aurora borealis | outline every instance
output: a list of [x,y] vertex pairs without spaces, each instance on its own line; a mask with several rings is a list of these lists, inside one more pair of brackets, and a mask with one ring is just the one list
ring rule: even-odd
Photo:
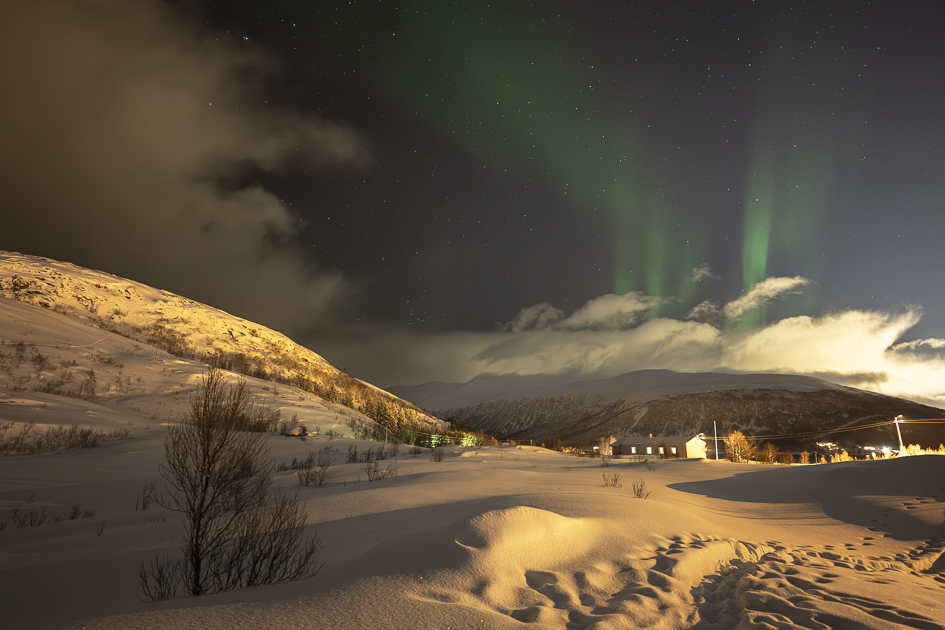
[[[379,284],[374,316],[427,329],[485,327],[501,316],[489,295],[501,294],[507,317],[531,299],[576,307],[596,294],[636,292],[677,298],[658,312],[681,316],[699,295],[691,270],[707,262],[721,281],[715,291],[734,295],[773,275],[801,275],[815,282],[798,310],[833,308],[827,234],[864,211],[862,189],[897,153],[877,150],[874,129],[888,128],[908,98],[922,98],[920,85],[896,89],[898,66],[921,50],[923,6],[892,13],[854,3],[680,3],[514,3],[500,8],[483,2],[413,2],[276,3],[261,11],[236,3],[210,11],[210,17],[274,48],[277,41],[300,78],[284,97],[293,105],[310,99],[332,120],[344,120],[366,132],[380,158],[361,183],[313,176],[283,188],[326,214],[342,200],[350,207],[345,229],[316,220],[311,238],[317,249],[331,248],[339,233],[373,251],[411,247],[409,233],[440,242],[432,247],[477,269],[475,282],[461,267],[442,271],[467,278],[466,283],[430,278],[426,260],[396,262],[394,251],[376,266],[360,254],[330,256],[350,270],[423,278],[411,300],[419,310],[403,311]],[[517,268],[524,283],[507,292],[489,268]],[[542,295],[522,296],[521,286],[540,286]],[[378,239],[365,224],[384,226]],[[873,212],[896,213],[871,201]],[[765,321],[760,311],[742,325]]]
[[[0,248],[66,259],[160,286],[278,328],[354,374],[383,385],[466,379],[488,370],[602,376],[640,368],[785,370],[821,375],[848,384],[928,399],[941,395],[931,375],[938,375],[945,335],[945,296],[939,287],[945,256],[939,242],[945,223],[945,126],[939,4],[932,2],[536,2],[336,0],[185,0],[140,2],[56,0],[43,9],[21,1],[14,15],[0,72],[16,97],[2,106],[7,225]],[[161,263],[148,261],[151,242],[137,234],[159,235],[178,254]],[[69,228],[52,234],[36,222],[46,215]]]

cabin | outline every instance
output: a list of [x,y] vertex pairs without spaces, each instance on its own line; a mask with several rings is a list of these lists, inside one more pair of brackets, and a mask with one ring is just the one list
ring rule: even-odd
[[611,446],[613,455],[620,457],[638,457],[643,459],[662,458],[706,458],[706,443],[703,438],[703,433],[689,439],[683,436],[653,436],[651,433],[649,437],[637,436],[631,436],[616,440]]

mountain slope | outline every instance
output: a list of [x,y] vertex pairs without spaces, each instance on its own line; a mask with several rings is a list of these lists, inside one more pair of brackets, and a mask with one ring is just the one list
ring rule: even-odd
[[283,334],[184,297],[106,273],[44,258],[0,251],[0,297],[51,310],[88,325],[179,357],[292,386],[363,413],[393,430],[403,425],[438,424],[436,420],[409,403],[337,369],[316,353],[293,342]]
[[692,392],[725,389],[777,389],[793,391],[843,390],[847,388],[813,377],[789,374],[680,373],[662,369],[650,369],[625,373],[608,379],[582,380],[561,375],[481,375],[466,383],[431,383],[408,387],[393,387],[390,391],[427,409],[445,409],[461,407],[498,398],[536,398],[574,394],[595,396],[601,401],[611,402],[622,399],[646,400],[670,394],[675,395]]
[[[836,385],[820,379],[797,375],[769,374],[677,373],[666,370],[643,370],[608,379],[575,382],[539,391],[532,390],[510,393],[466,405],[437,408],[435,413],[441,418],[453,420],[504,439],[547,441],[555,437],[569,444],[591,444],[608,435],[679,435],[712,434],[715,426],[722,435],[735,428],[751,435],[784,435],[814,432],[826,437],[842,428],[891,420],[900,414],[907,418],[944,418],[943,410],[901,399]],[[935,447],[945,439],[940,425],[912,425],[905,440]],[[855,433],[856,440],[897,444],[894,425]],[[424,405],[468,397],[469,389],[454,388],[452,392],[418,403]]]

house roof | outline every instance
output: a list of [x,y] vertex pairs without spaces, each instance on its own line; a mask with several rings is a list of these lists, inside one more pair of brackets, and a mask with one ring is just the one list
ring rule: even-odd
[[678,444],[686,444],[697,439],[702,440],[697,436],[690,437],[682,436],[655,436],[651,437],[637,436],[629,436],[616,440],[612,444],[623,445],[621,444],[642,445],[658,445],[665,441],[667,445]]

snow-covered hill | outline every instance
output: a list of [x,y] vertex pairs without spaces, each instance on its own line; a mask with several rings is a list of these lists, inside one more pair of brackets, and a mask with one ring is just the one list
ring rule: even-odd
[[193,386],[208,364],[250,376],[278,408],[278,393],[290,391],[318,416],[327,411],[326,422],[332,426],[352,417],[367,419],[362,411],[375,420],[393,419],[392,424],[437,424],[436,420],[405,401],[338,370],[318,354],[293,342],[286,335],[181,296],[109,274],[49,259],[0,251],[0,337],[6,344],[0,347],[0,386],[10,391],[75,395],[94,371],[93,398],[139,410],[146,416],[163,417],[181,410],[188,397],[176,394]]

